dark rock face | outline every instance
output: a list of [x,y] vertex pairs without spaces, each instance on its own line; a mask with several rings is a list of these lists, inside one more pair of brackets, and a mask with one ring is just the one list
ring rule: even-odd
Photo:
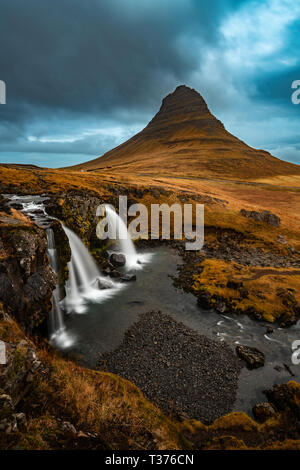
[[57,220],[53,220],[51,224],[51,228],[54,233],[55,243],[57,252],[58,268],[57,274],[58,280],[58,284],[63,287],[68,279],[69,274],[67,264],[71,258],[71,251],[68,239],[62,227],[61,223]]
[[276,411],[273,405],[267,402],[263,403],[261,403],[254,406],[252,410],[254,416],[256,420],[260,422],[264,422],[276,414]]
[[59,219],[68,227],[76,233],[87,246],[93,246],[99,244],[96,234],[96,226],[98,222],[98,218],[96,215],[96,211],[99,204],[104,203],[96,194],[85,194],[76,190],[66,192],[54,197],[48,202],[46,207],[47,213]]
[[241,214],[245,217],[249,218],[249,217],[259,222],[264,222],[277,228],[280,224],[280,218],[274,214],[266,210],[263,210],[259,212],[257,211],[248,211],[244,209],[241,209]]
[[115,266],[121,267],[125,265],[126,263],[126,257],[122,254],[117,253],[113,253],[112,255],[111,253],[110,259],[109,259],[111,263]]
[[264,353],[253,347],[238,345],[236,348],[237,355],[242,359],[245,360],[249,369],[252,369],[264,366],[265,361],[265,357]]
[[0,432],[4,432],[7,434],[26,431],[27,425],[26,415],[17,411],[17,406],[22,399],[29,391],[32,385],[42,368],[42,364],[37,357],[35,352],[31,345],[24,339],[17,343],[8,343],[2,342],[5,348],[5,363],[0,365]]
[[10,396],[13,407],[16,406],[26,393],[32,382],[35,374],[41,369],[41,363],[37,357],[33,347],[26,340],[22,340],[18,343],[5,343],[6,355],[6,364],[0,366],[0,389]]
[[0,225],[0,252],[2,260],[0,264],[0,301],[27,331],[31,332],[43,322],[51,308],[51,302],[52,292],[56,284],[56,277],[49,265],[47,253],[47,241],[45,231],[35,226],[24,226],[20,225],[16,225],[6,226]]

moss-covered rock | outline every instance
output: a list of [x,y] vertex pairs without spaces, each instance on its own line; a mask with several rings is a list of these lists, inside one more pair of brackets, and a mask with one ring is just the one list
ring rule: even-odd
[[41,325],[47,317],[47,315],[51,308],[51,302],[52,292],[56,284],[56,277],[49,265],[49,260],[47,254],[47,238],[44,230],[29,222],[23,221],[21,213],[19,220],[18,216],[1,218],[0,223],[0,301],[13,315],[26,330],[32,332]]

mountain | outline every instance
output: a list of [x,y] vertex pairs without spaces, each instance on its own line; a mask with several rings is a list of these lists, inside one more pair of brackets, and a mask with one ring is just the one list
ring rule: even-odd
[[210,112],[205,101],[197,91],[186,86],[178,86],[175,91],[163,99],[160,110],[143,130],[122,144],[94,160],[72,167],[76,170],[103,170],[152,175],[164,175],[200,177],[215,177],[229,179],[233,178],[242,180],[272,177],[279,175],[300,175],[300,166],[280,160],[265,151],[252,148],[228,132],[222,123]]

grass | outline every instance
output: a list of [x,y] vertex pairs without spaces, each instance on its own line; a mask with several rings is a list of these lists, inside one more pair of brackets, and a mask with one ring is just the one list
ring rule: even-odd
[[[24,339],[32,345],[43,364],[43,370],[36,374],[33,382],[25,397],[19,405],[18,410],[26,413],[28,425],[26,429],[8,435],[3,432],[0,436],[0,448],[8,450],[17,447],[26,450],[36,450],[92,448],[116,450],[137,449],[177,450],[200,449],[244,449],[249,448],[296,449],[300,448],[300,441],[296,436],[289,413],[300,413],[300,384],[293,381],[288,383],[289,399],[285,409],[261,425],[244,413],[234,412],[218,419],[208,426],[196,420],[179,422],[165,415],[144,397],[141,391],[132,383],[113,374],[88,369],[62,357],[42,343],[34,344],[30,338],[26,337],[17,324],[0,307],[0,340],[17,344]],[[80,433],[75,435],[65,431],[62,425],[64,421],[71,422]],[[15,352],[18,356],[18,365],[22,359],[18,347]]]
[[[285,316],[294,316],[293,304],[295,300],[300,305],[300,281],[299,270],[297,275],[293,275],[295,269],[272,268],[272,272],[278,272],[278,274],[267,274],[257,279],[251,279],[256,275],[267,272],[266,268],[244,266],[239,264],[215,259],[206,259],[200,264],[203,268],[202,273],[193,276],[192,292],[196,295],[203,289],[207,291],[212,295],[216,295],[233,302],[232,311],[243,313],[253,306],[257,312],[259,312],[266,321],[273,322]],[[227,282],[232,280],[237,281],[242,281],[244,286],[248,292],[248,298],[243,298],[238,290],[227,287]],[[283,271],[290,274],[281,274]]]

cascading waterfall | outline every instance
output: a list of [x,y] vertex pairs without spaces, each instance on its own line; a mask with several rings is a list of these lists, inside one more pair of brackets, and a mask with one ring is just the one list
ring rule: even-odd
[[115,234],[120,245],[121,252],[125,255],[126,259],[126,267],[130,269],[139,267],[139,258],[126,226],[122,219],[111,206],[105,204],[106,216]]
[[69,274],[69,279],[66,286],[66,297],[64,300],[64,304],[68,312],[85,313],[88,301],[94,300],[98,303],[114,295],[117,289],[121,287],[121,284],[107,279],[101,275],[95,262],[88,250],[77,235],[73,231],[62,225],[63,228],[68,238],[71,251],[71,260],[68,264]]
[[[52,295],[52,308],[50,314],[49,320],[50,334],[50,342],[56,346],[62,348],[66,348],[72,345],[73,341],[66,331],[66,328],[64,323],[63,314],[61,310],[59,299],[59,293],[60,289],[58,283]],[[48,243],[48,253],[50,264],[54,272],[57,274],[58,270],[58,264],[57,253],[54,234],[52,229],[48,228],[46,232]]]
[[[99,270],[92,256],[76,234],[62,224],[64,230],[68,238],[71,251],[71,260],[68,264],[69,276],[66,286],[66,297],[60,302],[60,285],[56,286],[52,296],[52,309],[49,316],[50,342],[55,346],[62,349],[70,347],[76,339],[67,332],[64,320],[64,310],[68,313],[83,313],[87,311],[89,302],[100,303],[114,296],[120,289],[125,287],[124,283],[114,281],[100,275]],[[56,274],[59,267],[54,233],[50,226],[53,218],[46,213],[44,202],[48,198],[41,196],[26,196],[6,195],[12,202],[19,201],[23,207],[23,211],[38,225],[44,228],[47,234],[49,263]],[[152,257],[148,254],[137,254],[125,224],[112,207],[106,205],[106,215],[115,231],[120,250],[126,256],[126,269],[141,269],[143,264]]]

